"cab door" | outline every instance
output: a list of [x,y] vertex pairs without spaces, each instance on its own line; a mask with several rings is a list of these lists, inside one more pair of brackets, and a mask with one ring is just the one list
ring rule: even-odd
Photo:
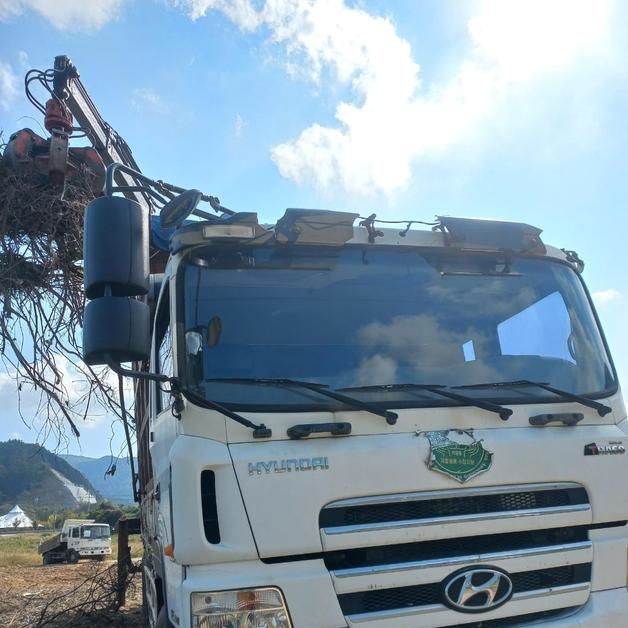
[[73,549],[78,550],[80,542],[80,527],[70,527],[68,531],[68,535],[67,544],[68,549]]

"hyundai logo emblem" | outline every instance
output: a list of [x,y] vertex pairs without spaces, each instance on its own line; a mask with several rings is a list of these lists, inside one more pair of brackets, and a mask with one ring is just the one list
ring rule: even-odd
[[468,613],[479,613],[495,609],[504,604],[513,596],[513,586],[510,576],[504,571],[495,567],[485,566],[476,566],[462,569],[451,574],[442,584],[442,597],[445,604],[455,610]]

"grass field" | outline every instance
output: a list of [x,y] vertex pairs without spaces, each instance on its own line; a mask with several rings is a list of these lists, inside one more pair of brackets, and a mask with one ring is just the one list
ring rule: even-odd
[[[50,535],[34,533],[25,533],[17,535],[0,536],[0,567],[19,566],[34,566],[42,564],[42,558],[37,552],[38,545],[45,539],[50,537]],[[132,558],[141,558],[143,551],[141,537],[138,535],[133,535],[129,537],[129,544],[131,548],[131,554]],[[115,533],[112,537],[112,553],[111,557],[115,559],[117,555],[117,536]]]

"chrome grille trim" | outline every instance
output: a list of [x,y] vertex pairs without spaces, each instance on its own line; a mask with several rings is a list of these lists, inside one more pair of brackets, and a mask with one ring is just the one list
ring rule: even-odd
[[439,525],[450,523],[460,523],[516,519],[526,517],[541,517],[545,515],[568,514],[579,512],[591,512],[591,507],[589,503],[555,507],[520,510],[451,516],[404,520],[367,524],[348,525],[322,528],[322,532],[330,536],[334,535],[383,530],[388,530]]
[[[357,623],[385,619],[392,619],[425,614],[430,613],[436,613],[450,610],[442,604],[431,604],[422,606],[412,607],[401,609],[395,609],[348,615],[347,618],[353,623]],[[580,583],[514,594],[511,600],[525,600],[540,599],[565,594],[583,592],[591,593],[591,585],[588,581],[587,583]],[[476,614],[473,619],[469,618],[471,623],[481,621],[480,616]]]
[[342,578],[398,572],[419,569],[448,566],[456,566],[460,564],[470,564],[480,561],[484,562],[505,559],[527,558],[552,554],[566,554],[573,552],[592,549],[592,541],[584,541],[575,543],[520,550],[496,552],[483,554],[461,556],[453,558],[438,559],[362,567],[340,569],[329,572],[337,578]]
[[582,592],[586,591],[591,592],[591,582],[585,582],[583,583],[579,583],[532,591],[514,594],[512,599],[517,600],[524,600],[559,595],[565,593]]
[[356,623],[375,620],[378,619],[390,619],[437,612],[447,610],[444,605],[436,604],[422,606],[373,612],[371,613],[363,613],[346,616],[351,622]]
[[414,501],[419,501],[448,498],[467,497],[508,493],[513,494],[540,491],[578,489],[584,488],[581,484],[568,482],[561,483],[538,483],[470,488],[450,489],[442,490],[392,494],[380,496],[372,496],[352,498],[331,502],[322,509],[343,508],[347,507],[369,505],[376,505]]

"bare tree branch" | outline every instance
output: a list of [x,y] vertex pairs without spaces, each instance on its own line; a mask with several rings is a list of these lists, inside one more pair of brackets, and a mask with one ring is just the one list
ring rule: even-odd
[[[93,181],[87,173],[80,173],[67,184],[61,200],[61,190],[50,186],[31,163],[17,173],[0,162],[0,349],[5,368],[15,378],[22,420],[30,426],[38,425],[40,436],[56,438],[58,443],[65,439],[66,425],[77,439],[80,435],[79,425],[100,409],[125,423],[114,381],[107,369],[95,370],[81,361],[81,334],[84,305],[82,259],[84,208],[94,196]],[[35,418],[22,412],[23,391],[37,391],[40,396]]]

